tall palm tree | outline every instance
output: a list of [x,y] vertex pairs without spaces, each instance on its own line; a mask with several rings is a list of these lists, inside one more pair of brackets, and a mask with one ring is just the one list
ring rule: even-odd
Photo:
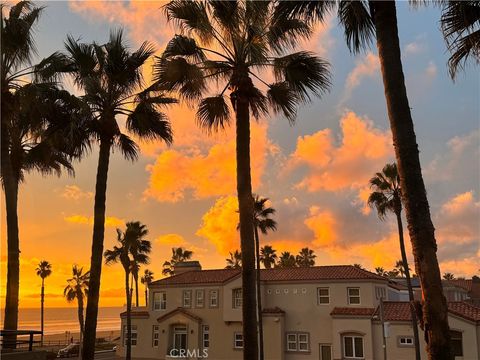
[[227,264],[225,268],[228,269],[241,269],[242,267],[242,256],[240,251],[239,250],[235,250],[232,254],[232,252],[229,252],[230,257],[226,259],[226,262]]
[[279,256],[278,261],[275,266],[281,268],[297,267],[296,259],[294,255],[293,255],[289,252],[282,252],[280,258]]
[[370,179],[369,183],[373,191],[369,196],[368,203],[371,207],[375,207],[379,218],[383,221],[388,213],[393,213],[396,217],[401,255],[402,259],[396,262],[395,268],[403,278],[405,274],[409,294],[409,298],[411,305],[411,314],[415,345],[416,359],[420,360],[420,348],[416,312],[414,306],[414,296],[411,281],[403,234],[402,214],[402,189],[400,183],[400,179],[395,162],[384,166],[381,172],[376,173],[374,177]]
[[131,265],[132,276],[135,284],[136,296],[136,302],[135,304],[138,308],[139,304],[138,279],[139,269],[141,265],[145,264],[145,255],[149,255],[151,252],[151,243],[149,240],[145,240],[144,237],[148,235],[148,231],[147,226],[138,222],[132,222],[128,224],[127,229],[128,234],[131,238],[130,243],[130,252],[132,256],[132,267]]
[[41,346],[43,346],[44,330],[44,282],[46,277],[50,276],[52,272],[52,268],[50,263],[46,260],[42,260],[38,265],[36,269],[36,274],[40,277],[42,281],[41,290],[41,333],[42,331],[41,338]]
[[141,283],[145,285],[145,306],[148,306],[148,288],[150,284],[154,279],[154,273],[151,271],[147,269],[144,270],[144,274],[141,278]]
[[473,58],[477,64],[480,62],[480,1],[467,1],[442,1],[443,5],[441,20],[441,27],[449,50],[452,54],[448,62],[450,74],[453,80],[457,73],[465,64],[469,58]]
[[376,274],[380,275],[381,276],[388,276],[388,272],[382,267],[376,267],[375,270]]
[[[243,303],[242,312],[244,344],[244,359],[256,359],[258,354],[257,332],[255,320],[256,298],[255,248],[250,160],[250,115],[258,119],[272,110],[283,114],[292,122],[295,117],[297,105],[310,99],[310,94],[319,95],[328,89],[330,76],[327,63],[310,52],[303,51],[288,53],[299,41],[312,33],[308,23],[298,19],[290,20],[276,20],[272,17],[276,2],[262,1],[184,1],[176,0],[168,3],[164,8],[167,18],[175,24],[182,35],[176,35],[168,44],[165,51],[155,64],[155,76],[159,87],[178,92],[181,98],[191,103],[198,103],[197,123],[209,132],[221,130],[235,118],[236,134],[237,194],[239,203],[242,264]],[[259,70],[272,69],[276,83],[269,84],[261,78]],[[257,85],[267,88],[265,95]],[[225,97],[229,95],[230,101]]]
[[91,264],[91,280],[86,315],[86,335],[84,339],[83,360],[93,360],[97,318],[104,237],[107,181],[110,155],[114,149],[118,149],[126,159],[134,161],[138,155],[138,145],[126,134],[122,132],[117,120],[120,115],[126,116],[125,129],[138,138],[146,140],[161,140],[168,144],[172,143],[172,131],[166,115],[160,112],[161,107],[176,102],[171,98],[165,97],[162,93],[143,88],[142,67],[154,53],[154,47],[147,42],[143,43],[138,50],[131,52],[124,42],[122,30],[110,32],[109,41],[104,45],[80,43],[69,36],[65,44],[67,61],[66,69],[72,73],[76,85],[84,91],[83,99],[88,105],[93,119],[85,125],[82,140],[86,150],[98,142],[100,148],[96,178]]
[[[24,180],[26,173],[37,170],[44,175],[55,173],[59,176],[63,167],[70,172],[74,171],[66,154],[60,150],[58,133],[67,123],[71,123],[73,118],[70,105],[77,100],[65,91],[59,89],[54,81],[58,64],[62,64],[62,58],[57,52],[46,58],[36,65],[32,65],[32,58],[37,53],[33,35],[34,27],[43,11],[43,7],[35,7],[30,1],[21,1],[9,8],[5,3],[0,4],[1,50],[0,82],[1,96],[1,118],[0,139],[1,149],[0,172],[5,198],[7,233],[7,272],[4,329],[16,330],[18,325],[19,277],[20,270],[19,263],[20,243],[17,207],[18,201],[19,186]],[[16,338],[10,336],[4,338],[4,347],[15,347]]]
[[269,230],[276,231],[277,225],[276,221],[271,218],[275,213],[275,209],[271,207],[266,207],[266,203],[268,202],[269,198],[262,198],[258,195],[254,195],[254,222],[255,248],[256,268],[257,272],[256,277],[257,305],[258,333],[259,331],[259,359],[264,360],[263,337],[263,330],[262,307],[261,299],[260,276],[260,246],[259,229],[265,236]]
[[266,269],[269,269],[275,266],[278,258],[276,251],[273,247],[269,245],[264,245],[260,250],[260,260],[263,264]]
[[90,271],[83,273],[83,268],[79,268],[75,263],[72,268],[72,278],[68,279],[67,282],[68,283],[64,290],[64,296],[68,302],[72,302],[75,300],[77,301],[78,313],[78,318],[80,329],[80,348],[79,357],[82,353],[82,339],[85,333],[84,318],[83,310],[84,308],[84,301],[87,297],[89,292],[89,287]]
[[117,228],[117,239],[118,247],[116,244],[111,250],[109,249],[104,252],[105,262],[108,265],[115,263],[120,262],[125,272],[125,291],[127,307],[126,311],[127,323],[126,356],[127,360],[131,360],[131,318],[132,296],[130,285],[129,277],[131,273],[131,269],[138,264],[149,264],[149,255],[151,248],[151,243],[143,238],[149,233],[147,227],[139,222],[128,222],[124,232]]
[[315,261],[316,255],[315,255],[313,250],[312,250],[307,247],[301,249],[299,253],[296,257],[296,264],[300,267],[311,267],[315,265]]
[[425,328],[427,341],[427,352],[430,360],[450,359],[451,352],[447,302],[443,293],[437,254],[437,246],[425,186],[422,175],[418,147],[405,84],[398,33],[395,1],[319,1],[311,0],[309,1],[281,1],[277,9],[277,17],[302,16],[310,20],[323,20],[328,11],[336,9],[340,22],[343,26],[348,47],[354,54],[367,47],[375,40],[377,47],[383,81],[388,114],[395,152],[396,161],[403,190],[402,194],[417,273],[420,279],[423,295],[423,323]]
[[192,251],[179,247],[177,248],[172,248],[172,256],[170,261],[165,261],[163,265],[162,275],[167,275],[169,276],[174,275],[174,269],[176,264],[187,261],[192,258],[193,252],[194,251]]

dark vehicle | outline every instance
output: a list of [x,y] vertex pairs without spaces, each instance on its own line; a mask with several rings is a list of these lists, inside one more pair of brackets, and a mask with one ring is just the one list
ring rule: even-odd
[[66,347],[58,351],[57,358],[60,358],[74,356],[78,356],[79,352],[79,344],[75,343],[76,344],[70,344]]

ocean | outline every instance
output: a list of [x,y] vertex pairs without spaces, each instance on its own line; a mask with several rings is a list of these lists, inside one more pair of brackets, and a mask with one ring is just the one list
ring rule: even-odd
[[[58,334],[63,334],[67,331],[74,333],[79,332],[79,327],[77,310],[74,306],[70,308],[45,308],[45,335]],[[100,307],[97,322],[97,331],[107,331],[120,330],[120,313],[125,309],[121,307]],[[40,330],[40,308],[19,308],[19,329],[32,330]],[[4,310],[1,308],[0,325],[3,329],[3,320]]]

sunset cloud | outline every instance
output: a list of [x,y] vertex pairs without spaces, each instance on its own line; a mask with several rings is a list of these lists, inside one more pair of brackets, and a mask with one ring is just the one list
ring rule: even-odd
[[350,188],[357,189],[363,188],[374,173],[383,167],[393,156],[393,148],[391,144],[391,137],[389,131],[383,131],[375,127],[372,121],[365,117],[361,117],[350,111],[345,114],[340,121],[341,133],[341,143],[337,144],[331,130],[327,129],[321,130],[313,134],[298,138],[296,150],[291,157],[289,166],[294,168],[300,165],[306,165],[308,170],[306,176],[297,184],[298,188],[306,189],[311,192],[320,190],[337,191]]
[[337,227],[338,225],[333,213],[327,210],[323,210],[316,206],[312,206],[310,209],[309,217],[306,218],[304,222],[307,227],[314,233],[314,237],[313,244],[319,247],[330,246],[334,246],[337,240]]
[[[160,154],[153,165],[148,165],[147,170],[150,174],[149,185],[144,194],[146,198],[152,198],[158,201],[177,202],[184,199],[187,193],[191,190],[193,198],[198,199],[233,194],[236,190],[236,148],[234,138],[214,145],[205,153],[198,148],[167,150]],[[252,184],[255,189],[260,185],[270,145],[267,136],[266,126],[254,125],[251,130],[251,155]]]
[[85,191],[83,190],[79,187],[75,185],[66,185],[63,190],[61,194],[62,197],[70,200],[74,200],[76,201],[82,199],[90,199],[94,196],[93,192]]
[[234,196],[228,196],[217,199],[215,203],[202,218],[202,223],[196,234],[197,235],[206,239],[216,247],[218,253],[225,256],[230,252],[240,248],[239,233],[237,230],[237,226],[239,221],[238,208],[238,199]]
[[158,244],[171,246],[176,247],[180,247],[185,245],[186,241],[181,235],[172,233],[173,234],[167,234],[160,236],[155,240]]
[[[65,221],[70,223],[86,225],[93,225],[94,221],[93,216],[88,217],[88,216],[81,215],[75,214],[77,215],[73,215],[65,217],[64,218]],[[125,221],[124,219],[120,219],[116,217],[111,216],[107,216],[105,220],[105,226],[114,227],[118,227],[125,226]]]

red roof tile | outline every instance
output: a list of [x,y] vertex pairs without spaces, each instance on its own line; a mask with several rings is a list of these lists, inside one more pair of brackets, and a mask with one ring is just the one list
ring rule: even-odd
[[443,280],[444,285],[449,286],[447,285],[459,287],[464,289],[469,292],[472,290],[472,283],[473,283],[472,279],[457,279],[453,280]]
[[374,308],[356,307],[335,307],[330,314],[330,315],[334,316],[338,315],[345,316],[363,316],[370,317],[374,314],[375,310]]
[[[410,304],[409,302],[403,302],[386,301],[384,304],[384,321],[411,321]],[[464,318],[471,321],[480,322],[480,307],[475,306],[465,302],[448,302],[448,308],[450,313]],[[376,308],[375,314],[379,314],[379,308]]]
[[[305,268],[283,268],[261,269],[261,281],[304,281],[327,280],[378,280],[387,281],[387,279],[371,272],[348,265],[340,265],[336,266],[320,266]],[[190,271],[155,281],[151,285],[156,286],[200,284],[223,283],[232,279],[239,275],[241,271],[238,269],[220,269],[216,270],[206,270]]]

